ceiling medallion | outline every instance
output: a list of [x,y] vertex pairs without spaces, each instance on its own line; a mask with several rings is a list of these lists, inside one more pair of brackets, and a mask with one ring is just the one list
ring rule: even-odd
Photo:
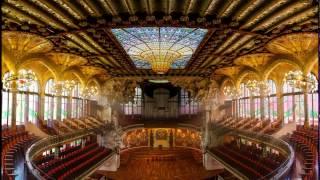
[[[187,63],[208,31],[206,29],[190,28],[162,27],[144,27],[142,28],[134,28],[112,29],[112,32],[119,41],[125,50],[134,62],[137,68],[141,68],[148,69],[151,67],[152,70],[159,74],[165,74],[170,68],[179,69],[184,68]],[[145,62],[147,63],[141,63],[141,61]]]

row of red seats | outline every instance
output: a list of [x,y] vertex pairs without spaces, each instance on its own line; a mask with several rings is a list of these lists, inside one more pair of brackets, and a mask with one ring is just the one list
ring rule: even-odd
[[79,175],[90,167],[98,162],[99,162],[100,159],[108,155],[110,151],[106,150],[108,149],[103,149],[103,150],[89,159],[68,171],[67,171],[64,173],[59,177],[58,176],[58,180],[70,179],[74,179],[79,176]]
[[237,169],[241,172],[242,172],[250,179],[258,179],[263,176],[262,174],[255,170],[252,166],[245,164],[237,159],[231,156],[227,153],[222,150],[218,147],[211,150],[211,151],[219,157],[224,161],[229,164],[233,167]]
[[52,167],[57,166],[63,163],[80,155],[81,154],[91,150],[92,149],[98,145],[95,143],[93,143],[89,145],[84,147],[84,148],[74,151],[66,155],[62,156],[58,158],[53,159],[47,162],[43,163],[37,166],[43,171],[46,172],[52,168]]
[[98,151],[103,149],[104,148],[95,147],[94,148],[87,152],[75,157],[74,158],[59,165],[54,167],[47,172],[46,174],[51,177],[53,177],[56,179],[62,174],[64,170],[69,169],[76,166],[78,164],[80,164],[86,161],[87,158],[88,160],[88,157],[92,157],[94,154],[98,153]]
[[317,147],[318,141],[314,141],[315,132],[311,129],[305,128],[298,127],[296,131],[291,135],[290,140],[294,145],[295,149],[303,155],[304,161],[304,173],[301,175],[304,180],[311,180],[316,178],[315,171],[316,167],[317,155],[318,157]]
[[2,152],[1,156],[2,170],[2,174],[3,174],[2,178],[12,180],[14,179],[16,175],[14,171],[15,171],[15,158],[18,152],[24,152],[25,154],[26,149],[31,143],[37,139],[35,136],[27,134],[29,133],[24,130],[24,127],[21,128],[7,129],[1,134],[3,135],[2,140]]
[[261,174],[266,175],[270,173],[274,169],[272,169],[261,163],[255,158],[253,158],[250,156],[248,156],[245,154],[234,151],[233,148],[227,148],[231,146],[227,146],[225,147],[223,146],[221,147],[224,152],[230,153],[230,155],[240,160],[244,163],[253,165]]

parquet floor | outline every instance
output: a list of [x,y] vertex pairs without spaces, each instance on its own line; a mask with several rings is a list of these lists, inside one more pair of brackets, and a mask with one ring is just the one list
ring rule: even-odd
[[138,149],[127,152],[129,157],[126,162],[120,161],[122,162],[117,172],[99,171],[95,172],[98,174],[101,174],[105,176],[110,179],[119,180],[172,180],[170,179],[192,180],[209,179],[210,177],[214,177],[223,171],[208,171],[204,168],[199,160],[195,160],[193,154],[192,156],[192,151],[184,149],[165,149],[161,150],[157,149]]

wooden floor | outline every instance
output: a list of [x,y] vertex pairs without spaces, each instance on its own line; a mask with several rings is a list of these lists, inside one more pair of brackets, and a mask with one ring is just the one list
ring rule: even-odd
[[121,160],[121,165],[117,172],[97,171],[96,174],[100,174],[105,176],[110,179],[119,180],[160,180],[179,179],[183,180],[206,179],[210,179],[214,177],[218,174],[224,170],[213,171],[209,171],[205,170],[201,163],[201,159],[195,159],[194,152],[186,149],[161,149],[163,150],[156,149],[144,148],[142,149],[138,149],[132,150],[126,153],[121,155],[121,158],[125,158],[127,160]]

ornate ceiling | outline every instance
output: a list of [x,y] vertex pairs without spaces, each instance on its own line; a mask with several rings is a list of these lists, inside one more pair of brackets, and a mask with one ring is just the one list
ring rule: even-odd
[[[318,28],[318,22],[317,18],[318,8],[315,1],[306,0],[199,0],[87,0],[76,1],[60,0],[4,0],[1,7],[3,15],[2,20],[2,30],[11,31],[21,31],[36,34],[45,38],[48,42],[41,40],[29,39],[44,47],[38,48],[30,47],[28,51],[45,51],[53,45],[51,53],[69,53],[83,57],[87,61],[77,58],[76,62],[71,62],[67,57],[67,62],[58,62],[64,65],[70,61],[70,65],[80,66],[81,71],[91,76],[97,74],[106,80],[110,77],[150,77],[183,76],[198,76],[207,77],[220,68],[234,66],[234,60],[241,56],[256,53],[268,53],[272,51],[279,51],[284,54],[290,51],[294,51],[295,44],[278,49],[282,41],[290,42],[294,37],[272,40],[282,35],[299,32],[316,32]],[[170,69],[166,75],[158,75],[150,69],[138,69],[110,30],[116,28],[145,27],[148,26],[201,28],[208,29],[208,32],[186,65],[185,69]],[[235,63],[244,66],[252,66],[256,68],[267,61],[266,57],[260,57],[259,61],[248,57],[247,61],[253,61],[254,65],[249,65],[243,60]],[[234,70],[231,70],[227,75],[232,76]],[[215,77],[221,78],[221,74],[227,74],[222,72]],[[307,48],[309,41],[301,47]],[[13,46],[11,42],[4,43]],[[269,41],[273,42],[266,47]],[[104,70],[106,74],[100,74]]]

